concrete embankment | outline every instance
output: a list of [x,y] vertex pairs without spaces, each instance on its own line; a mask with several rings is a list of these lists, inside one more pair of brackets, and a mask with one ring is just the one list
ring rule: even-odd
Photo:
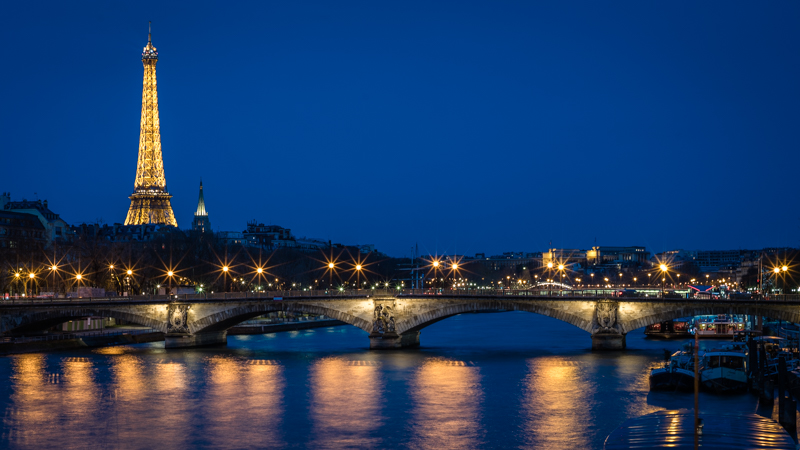
[[126,345],[160,341],[164,341],[164,334],[159,332],[135,334],[122,334],[106,336],[101,335],[97,336],[87,336],[71,339],[40,341],[13,343],[0,343],[0,355],[46,352],[62,350],[120,345]]
[[263,334],[277,332],[292,331],[335,326],[346,325],[346,323],[341,321],[331,319],[329,320],[322,320],[282,323],[280,324],[254,325],[237,326],[228,330],[228,335],[242,335]]

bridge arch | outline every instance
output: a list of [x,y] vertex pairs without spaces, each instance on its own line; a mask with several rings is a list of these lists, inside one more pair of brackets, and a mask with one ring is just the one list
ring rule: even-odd
[[[553,318],[567,323],[587,332],[592,333],[592,321],[590,316],[565,309],[549,302],[518,302],[502,300],[495,301],[467,302],[452,303],[435,308],[402,321],[397,324],[397,332],[401,334],[412,332],[417,332],[437,322],[456,315],[465,313],[499,311],[520,311],[529,312]],[[593,313],[593,305],[591,308]]]
[[0,332],[23,333],[48,330],[46,329],[68,321],[92,316],[99,317],[108,317],[148,327],[158,331],[166,332],[166,324],[164,319],[165,313],[159,314],[155,311],[151,310],[147,312],[134,311],[129,309],[109,308],[54,308],[50,309],[22,312],[14,314],[3,315],[0,324]]
[[702,303],[686,305],[651,303],[635,312],[623,315],[620,320],[621,332],[626,333],[654,324],[683,317],[689,317],[701,315],[733,314],[740,315],[757,315],[796,323],[800,322],[800,307],[777,303],[761,302],[737,305],[728,303]]
[[278,302],[270,304],[239,305],[233,308],[211,313],[189,321],[189,330],[193,333],[222,332],[242,322],[268,313],[281,311],[290,312],[296,312],[326,316],[350,324],[367,332],[371,330],[372,322],[344,311],[312,304],[294,303],[283,304]]

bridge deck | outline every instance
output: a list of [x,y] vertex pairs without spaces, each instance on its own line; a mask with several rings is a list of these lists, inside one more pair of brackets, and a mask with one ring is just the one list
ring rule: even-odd
[[800,295],[785,295],[768,298],[738,299],[721,299],[687,298],[672,296],[648,296],[614,295],[616,291],[596,290],[576,290],[559,292],[532,290],[460,290],[443,292],[432,290],[373,290],[317,291],[238,292],[205,294],[161,295],[151,295],[119,297],[69,298],[13,298],[0,299],[0,309],[12,307],[29,306],[133,305],[175,303],[187,302],[196,303],[283,301],[315,301],[396,297],[408,299],[468,299],[492,301],[503,300],[591,301],[605,299],[629,302],[687,302],[695,304],[714,303],[738,304],[776,302],[789,305],[800,304]]

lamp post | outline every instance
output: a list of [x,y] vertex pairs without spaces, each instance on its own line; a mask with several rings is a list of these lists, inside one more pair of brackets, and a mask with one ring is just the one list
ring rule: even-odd
[[434,286],[433,287],[435,291],[437,288],[437,274],[440,263],[437,259],[432,261],[432,265],[434,272],[434,283],[433,281]]
[[557,268],[560,273],[560,281],[559,290],[560,296],[563,295],[563,291],[564,273],[565,268],[564,264],[559,264]]
[[668,272],[668,267],[664,264],[660,264],[660,266],[659,267],[662,273],[662,286],[661,293],[662,299],[664,296],[664,287],[666,278],[667,270]]
[[355,268],[357,277],[357,289],[360,289],[360,274],[362,270],[362,265],[360,264],[356,264]]
[[50,268],[52,275],[53,285],[52,290],[53,294],[53,298],[56,298],[56,280],[55,282],[56,273],[58,269],[57,265],[53,264]]
[[[35,280],[35,274],[32,272],[30,272],[29,275],[29,280],[31,281],[32,285],[31,294],[33,293]],[[26,290],[27,292],[27,287]]]
[[783,278],[782,283],[782,287],[781,292],[782,294],[786,294],[785,289],[785,283],[786,285],[785,279],[788,268],[785,264],[781,267],[782,275],[783,273],[782,278]]
[[172,295],[171,286],[172,280],[174,273],[171,269],[167,272],[168,282],[168,290],[167,294],[171,296]]

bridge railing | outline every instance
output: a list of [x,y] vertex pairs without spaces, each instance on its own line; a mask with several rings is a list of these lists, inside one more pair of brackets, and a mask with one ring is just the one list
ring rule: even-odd
[[[107,303],[146,302],[163,303],[173,301],[191,301],[259,299],[278,301],[293,298],[319,298],[392,296],[477,297],[522,296],[528,297],[599,298],[597,297],[628,299],[663,299],[688,300],[685,297],[673,294],[634,295],[633,293],[611,289],[575,289],[571,290],[547,289],[376,289],[342,290],[332,289],[328,290],[301,290],[205,293],[170,295],[148,295],[117,297],[93,297],[89,298],[73,297],[60,298],[14,297],[0,299],[0,305],[70,303]],[[800,294],[788,294],[761,296],[746,296],[739,294],[733,298],[725,299],[710,298],[697,301],[719,300],[732,301],[774,301],[779,302],[800,301]]]

